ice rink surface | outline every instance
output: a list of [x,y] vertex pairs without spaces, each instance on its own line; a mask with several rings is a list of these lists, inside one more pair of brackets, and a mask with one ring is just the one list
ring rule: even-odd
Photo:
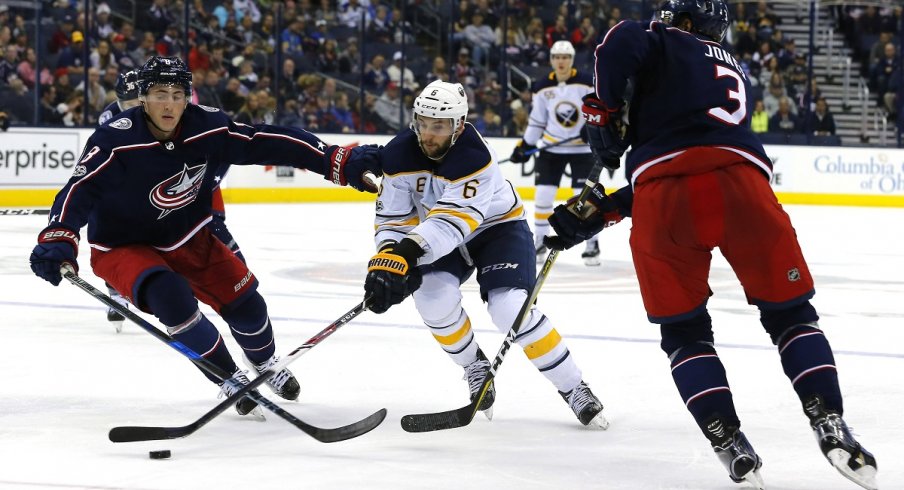
[[[602,234],[603,267],[585,268],[578,249],[562,254],[540,296],[539,307],[561,332],[613,425],[607,432],[582,428],[552,386],[535,370],[516,345],[499,371],[494,421],[479,416],[469,427],[425,434],[406,434],[399,425],[401,415],[458,408],[469,401],[461,370],[444,353],[422,325],[410,299],[384,315],[363,314],[291,365],[303,388],[300,401],[281,404],[307,423],[328,427],[349,424],[384,406],[389,414],[383,425],[358,439],[330,444],[319,443],[272,414],[263,423],[241,418],[231,409],[195,434],[181,440],[115,444],[106,439],[109,428],[122,425],[186,425],[216,404],[218,391],[187,360],[131,323],[116,335],[100,303],[66,282],[56,289],[31,274],[27,258],[45,217],[0,216],[0,374],[0,488],[103,489],[349,489],[736,489],[684,407],[670,378],[667,359],[658,347],[658,328],[646,322],[628,249],[629,219]],[[835,354],[846,405],[845,419],[878,461],[880,489],[904,489],[904,250],[900,241],[904,209],[787,206],[817,282],[816,307]],[[276,330],[278,352],[289,352],[355,305],[361,299],[366,260],[372,255],[372,204],[306,204],[302,205],[229,205],[227,221],[258,279]],[[717,347],[725,364],[745,433],[765,462],[762,474],[770,490],[827,490],[859,488],[835,472],[820,453],[772,345],[725,261],[719,256],[712,265],[710,310],[715,324]],[[465,285],[465,303],[482,349],[492,357],[504,338],[490,323],[473,280]],[[104,284],[90,273],[86,241],[81,249],[81,275],[100,288]],[[226,337],[234,357],[240,352],[221,320],[203,306]],[[148,450],[171,449],[170,460],[149,460]]]

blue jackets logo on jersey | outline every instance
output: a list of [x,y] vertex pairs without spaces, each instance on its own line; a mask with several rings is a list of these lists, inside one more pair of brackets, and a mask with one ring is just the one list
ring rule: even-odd
[[191,167],[186,164],[181,172],[165,180],[154,187],[149,194],[151,204],[162,211],[157,220],[161,219],[173,211],[186,206],[195,201],[202,183],[207,163]]

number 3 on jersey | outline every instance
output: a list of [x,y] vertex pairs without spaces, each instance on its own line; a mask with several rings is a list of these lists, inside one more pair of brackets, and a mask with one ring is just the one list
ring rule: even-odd
[[747,100],[745,86],[743,81],[740,76],[733,70],[727,67],[716,65],[715,79],[729,77],[734,79],[736,90],[728,90],[727,94],[729,99],[734,100],[738,102],[738,107],[734,112],[729,112],[722,107],[714,107],[707,111],[709,115],[726,123],[732,125],[738,125],[745,119],[747,112]]

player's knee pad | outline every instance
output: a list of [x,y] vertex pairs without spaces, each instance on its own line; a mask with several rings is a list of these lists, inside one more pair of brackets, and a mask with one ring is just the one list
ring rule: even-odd
[[154,273],[143,282],[138,293],[139,299],[139,304],[146,305],[155,316],[165,325],[171,329],[183,331],[197,323],[200,318],[198,304],[190,285],[187,280],[175,272],[166,270]]
[[460,282],[454,275],[443,271],[429,272],[423,276],[421,286],[413,295],[416,308],[425,323],[432,326],[443,326],[455,321],[460,314],[462,296],[460,290]]
[[221,311],[221,315],[226,322],[236,331],[246,334],[254,334],[268,325],[268,313],[266,304],[264,299],[259,292],[255,291],[245,296],[240,300],[225,306]]
[[527,293],[524,289],[516,288],[497,288],[489,291],[488,296],[488,304],[487,309],[494,324],[501,332],[507,332],[511,327],[524,302],[527,298]]
[[682,348],[697,343],[711,344],[714,342],[711,318],[707,311],[703,312],[689,319],[677,322],[660,325],[661,335],[661,349],[670,357],[677,351]]
[[778,345],[783,336],[785,336],[789,330],[798,325],[811,324],[815,324],[818,320],[818,315],[815,309],[808,300],[802,303],[788,308],[775,310],[771,309],[760,309],[761,323],[770,336],[773,344]]

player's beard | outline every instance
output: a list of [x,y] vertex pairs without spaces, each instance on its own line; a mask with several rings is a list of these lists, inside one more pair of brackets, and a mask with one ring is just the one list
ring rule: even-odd
[[452,142],[452,138],[449,138],[443,143],[437,146],[434,146],[434,150],[431,151],[426,148],[421,140],[418,141],[420,147],[423,153],[429,158],[434,160],[438,160],[445,156],[445,155],[449,150],[451,146]]

